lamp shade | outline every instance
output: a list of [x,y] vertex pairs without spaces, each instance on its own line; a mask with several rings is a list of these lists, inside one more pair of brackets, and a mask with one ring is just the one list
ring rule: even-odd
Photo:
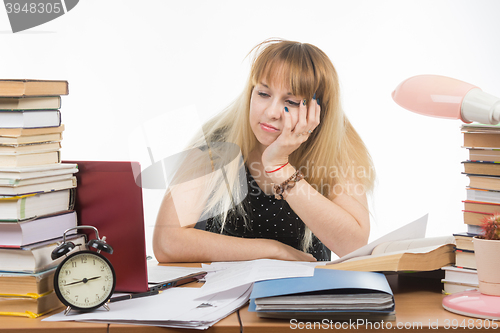
[[402,107],[414,112],[425,115],[444,118],[455,119],[460,119],[464,122],[470,122],[474,121],[485,124],[498,124],[500,121],[500,98],[484,92],[479,88],[468,83],[455,79],[443,76],[433,75],[419,75],[408,79],[399,84],[392,94],[394,101]]
[[424,115],[453,119],[460,119],[467,123],[469,121],[462,117],[461,109],[464,98],[471,89],[479,88],[471,84],[455,79],[443,76],[435,75],[419,75],[407,79],[400,83],[392,93],[392,97],[395,102],[402,107],[411,111]]

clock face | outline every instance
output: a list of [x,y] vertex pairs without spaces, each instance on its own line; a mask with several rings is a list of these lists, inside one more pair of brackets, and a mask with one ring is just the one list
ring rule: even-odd
[[81,251],[72,254],[64,259],[56,271],[54,278],[54,282],[55,290],[62,303],[75,309],[80,310],[89,310],[97,308],[104,304],[113,293],[115,285],[115,274],[113,268],[108,260],[103,256],[95,252],[87,251]]

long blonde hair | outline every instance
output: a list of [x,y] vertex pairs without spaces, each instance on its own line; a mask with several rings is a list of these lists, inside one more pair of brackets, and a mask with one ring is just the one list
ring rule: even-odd
[[[318,48],[310,44],[272,39],[257,45],[252,51],[254,55],[250,75],[245,88],[238,98],[222,112],[203,125],[203,133],[193,141],[192,147],[218,142],[232,143],[240,147],[242,159],[233,159],[224,166],[219,166],[224,172],[213,172],[206,184],[207,191],[203,217],[212,216],[220,222],[222,231],[229,215],[235,212],[244,216],[244,208],[241,203],[246,193],[243,189],[241,175],[242,161],[246,164],[250,152],[256,148],[257,141],[249,122],[250,98],[255,85],[264,80],[271,84],[285,84],[294,96],[301,96],[310,101],[314,95],[319,99],[321,108],[320,123],[306,142],[289,156],[289,163],[304,173],[306,181],[322,194],[330,198],[335,197],[335,189],[347,187],[351,182],[362,186],[365,191],[372,190],[375,176],[371,158],[362,140],[351,124],[342,110],[337,72],[327,55]],[[223,150],[210,149],[213,169],[214,161],[226,161]],[[307,251],[312,242],[312,234],[307,227],[302,242],[302,250]]]

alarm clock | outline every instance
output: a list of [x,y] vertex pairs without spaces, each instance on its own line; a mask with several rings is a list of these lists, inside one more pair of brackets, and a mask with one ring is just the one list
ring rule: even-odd
[[[99,238],[98,230],[92,226],[78,226],[66,230],[63,235],[63,243],[53,250],[51,257],[54,260],[66,255],[55,271],[54,280],[54,289],[60,301],[67,307],[63,314],[67,315],[72,309],[80,311],[91,311],[102,306],[109,311],[107,303],[114,291],[116,283],[116,276],[112,265],[109,260],[99,252],[103,251],[112,255],[113,250],[111,246],[105,242],[106,237]],[[93,248],[98,251],[82,250],[67,255],[76,245],[72,242],[66,242],[66,233],[75,229],[90,229],[94,229],[96,235],[96,239],[91,240],[85,245],[89,248]]]

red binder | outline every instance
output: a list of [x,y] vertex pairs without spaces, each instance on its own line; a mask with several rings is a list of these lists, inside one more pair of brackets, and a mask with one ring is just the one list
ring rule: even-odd
[[[113,254],[101,253],[110,260],[115,270],[117,280],[115,290],[121,292],[143,292],[148,291],[145,237],[142,194],[142,188],[136,184],[133,169],[140,170],[139,163],[135,162],[72,161],[63,161],[67,163],[74,163],[78,164],[76,199],[75,209],[77,213],[78,225],[90,225],[97,228],[100,237],[106,236],[106,241],[114,250]],[[84,230],[91,240],[95,238],[94,231]]]

